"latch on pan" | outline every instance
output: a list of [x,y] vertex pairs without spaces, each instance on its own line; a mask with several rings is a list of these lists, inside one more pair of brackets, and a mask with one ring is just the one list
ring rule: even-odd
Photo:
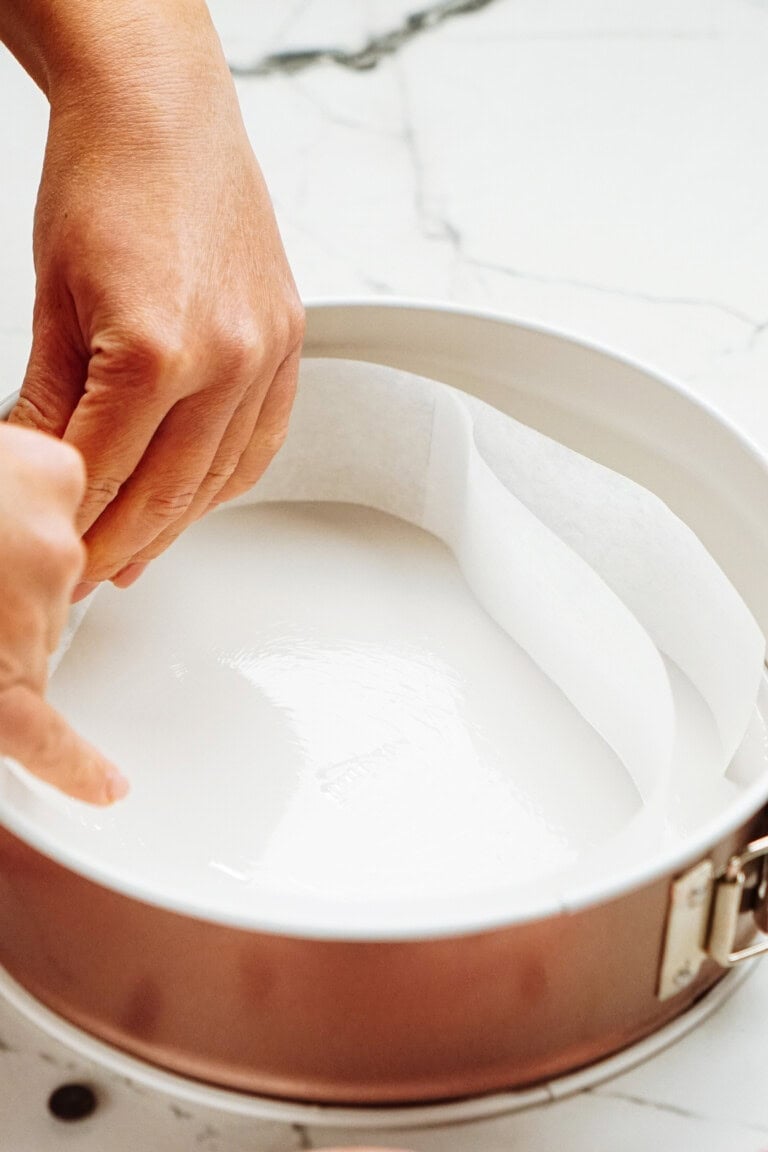
[[694,979],[707,958],[726,968],[768,952],[768,937],[741,949],[735,948],[739,916],[745,912],[764,913],[768,886],[768,835],[748,844],[740,854],[731,857],[722,875],[715,877],[714,867],[710,859],[700,862],[674,881],[671,887],[667,924],[657,994],[660,1000],[669,999],[686,988]]

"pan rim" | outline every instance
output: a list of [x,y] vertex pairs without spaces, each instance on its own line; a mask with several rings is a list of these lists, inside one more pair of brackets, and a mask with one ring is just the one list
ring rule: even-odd
[[[200,920],[239,929],[303,938],[361,942],[420,940],[471,935],[547,918],[607,902],[676,872],[708,853],[723,837],[755,815],[768,798],[768,772],[743,791],[724,812],[703,823],[696,832],[644,860],[610,872],[599,880],[582,881],[556,896],[531,891],[522,898],[519,889],[501,887],[488,894],[450,895],[409,900],[406,907],[399,898],[359,901],[297,897],[277,892],[269,902],[260,894],[258,908],[248,912],[226,909],[177,893],[159,891],[149,883],[137,882],[104,864],[55,842],[31,819],[12,809],[0,793],[0,820],[8,830],[43,855],[91,881],[137,901]],[[674,392],[707,416],[768,476],[768,458],[748,436],[687,387],[634,360],[597,343],[583,340],[557,329],[486,310],[469,309],[446,303],[403,298],[359,298],[351,299],[329,298],[307,302],[310,333],[304,355],[318,355],[312,344],[311,320],[332,310],[349,309],[351,321],[362,310],[405,311],[412,321],[414,311],[487,321],[524,330],[596,354],[638,372]],[[0,419],[9,410],[11,399],[0,405]]]

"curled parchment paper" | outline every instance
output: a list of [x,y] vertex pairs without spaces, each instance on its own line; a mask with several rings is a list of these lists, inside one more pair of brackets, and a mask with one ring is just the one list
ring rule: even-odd
[[[237,503],[276,501],[333,501],[366,505],[406,519],[436,535],[450,547],[475,597],[492,618],[529,654],[622,760],[648,810],[663,808],[676,734],[675,706],[666,663],[670,660],[700,694],[712,715],[722,746],[721,767],[724,772],[745,734],[756,703],[765,654],[765,638],[742,600],[693,532],[648,490],[451,387],[390,368],[357,361],[305,360],[287,443],[260,483]],[[51,668],[61,659],[87,607],[78,605]]]
[[324,500],[361,503],[404,518],[446,541],[479,602],[543,669],[620,757],[646,803],[664,791],[675,738],[674,703],[663,657],[671,659],[699,691],[711,711],[721,739],[723,772],[742,739],[755,706],[764,661],[766,641],[745,604],[693,532],[648,490],[479,401],[445,385],[388,367],[351,361],[310,359],[302,365],[301,385],[287,444],[258,487],[240,501]]

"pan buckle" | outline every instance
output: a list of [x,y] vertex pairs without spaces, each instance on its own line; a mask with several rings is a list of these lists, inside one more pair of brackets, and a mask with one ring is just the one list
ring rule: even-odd
[[[768,936],[752,945],[739,949],[735,948],[739,914],[752,910],[758,923],[765,916],[766,892],[768,885],[768,835],[749,843],[742,853],[731,857],[722,876],[718,879],[715,890],[711,925],[708,937],[708,953],[721,967],[731,967],[741,962],[768,952]],[[758,868],[751,868],[755,863]]]
[[743,851],[730,858],[722,874],[716,877],[711,860],[700,861],[672,883],[663,952],[657,990],[658,999],[667,1000],[692,984],[705,960],[711,959],[725,969],[768,952],[768,935],[747,947],[737,948],[736,943],[740,915],[751,911],[760,929],[766,932],[766,896],[768,892],[768,835],[747,844]]

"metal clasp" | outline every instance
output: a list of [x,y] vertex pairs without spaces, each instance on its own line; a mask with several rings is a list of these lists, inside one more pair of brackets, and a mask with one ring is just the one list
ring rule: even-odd
[[768,855],[768,835],[749,844],[741,854],[732,856],[722,877],[717,881],[708,942],[708,953],[721,967],[729,967],[762,954],[768,951],[768,937],[750,946],[736,950],[735,943],[739,915],[743,911],[748,882],[747,869],[749,865],[759,860],[761,864],[759,876],[753,877],[755,890],[752,905],[753,910],[761,907],[765,902],[767,873],[766,862]]
[[[722,875],[715,877],[711,860],[701,861],[672,883],[663,952],[657,990],[658,998],[665,1000],[684,990],[696,977],[702,965],[708,958],[725,968],[768,952],[768,937],[741,949],[735,947],[739,918],[745,911],[765,914],[768,889],[768,835],[748,844],[742,852],[731,857]],[[760,869],[749,868],[759,861]]]

